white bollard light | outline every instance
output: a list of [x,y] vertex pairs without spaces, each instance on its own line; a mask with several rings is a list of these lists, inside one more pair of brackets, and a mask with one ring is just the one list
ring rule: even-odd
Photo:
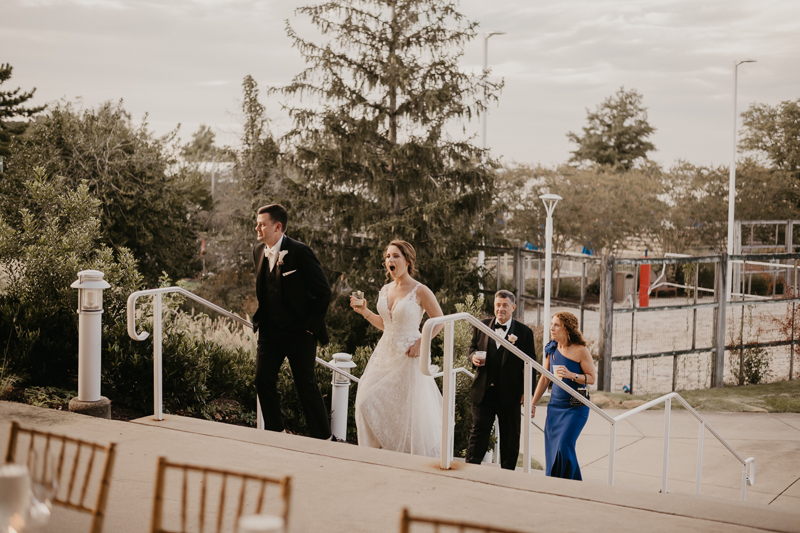
[[103,311],[102,296],[103,290],[111,286],[104,280],[104,273],[96,270],[85,270],[78,273],[78,280],[70,285],[78,290],[79,340],[78,396],[70,401],[69,407],[71,411],[77,412],[103,418],[110,418],[110,401],[101,395],[101,362],[102,316]]
[[[334,437],[341,440],[346,440],[347,436],[347,427],[349,396],[350,379],[336,372],[332,372],[332,388],[331,409],[332,413],[331,422],[331,430]],[[336,367],[348,372],[357,365],[352,362],[352,355],[344,353],[337,353],[333,355],[333,363]]]

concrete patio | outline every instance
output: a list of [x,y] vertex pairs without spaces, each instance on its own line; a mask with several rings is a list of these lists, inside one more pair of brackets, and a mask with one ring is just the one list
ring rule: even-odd
[[[501,470],[497,468],[456,463],[452,470],[441,471],[436,460],[283,434],[277,434],[201,420],[169,416],[162,423],[146,418],[130,422],[112,421],[0,401],[0,439],[6,440],[11,419],[23,425],[103,443],[111,441],[118,443],[104,532],[149,532],[157,456],[163,455],[173,460],[210,465],[271,476],[292,475],[292,497],[289,531],[297,533],[317,531],[350,532],[398,531],[400,512],[406,506],[415,514],[465,520],[527,531],[676,531],[800,531],[800,415],[740,414],[708,414],[709,421],[744,456],[757,457],[757,485],[748,489],[748,502],[738,501],[741,470],[725,449],[706,435],[702,496],[693,496],[697,429],[686,413],[674,412],[669,494],[659,494],[662,450],[663,411],[647,411],[620,425],[615,488],[605,485],[609,429],[604,421],[593,415],[579,442],[578,452],[587,481],[582,483]],[[88,517],[56,507],[49,531],[78,532],[87,531]],[[534,434],[534,456],[543,459],[541,434]]]

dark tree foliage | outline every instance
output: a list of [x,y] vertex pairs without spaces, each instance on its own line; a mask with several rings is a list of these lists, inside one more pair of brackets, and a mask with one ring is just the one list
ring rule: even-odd
[[[462,72],[457,65],[464,44],[475,36],[476,23],[467,21],[448,0],[340,0],[297,9],[298,14],[309,16],[312,22],[328,40],[320,44],[302,37],[288,24],[286,30],[308,65],[289,85],[272,91],[303,101],[303,106],[286,105],[295,126],[284,138],[288,150],[283,189],[290,213],[288,232],[312,245],[342,292],[353,286],[367,292],[373,305],[378,288],[385,282],[381,265],[383,248],[394,238],[410,241],[416,247],[421,280],[439,294],[442,305],[453,307],[453,297],[476,287],[469,259],[484,235],[493,213],[494,163],[481,164],[482,152],[467,140],[453,140],[445,134],[445,126],[454,121],[466,122],[484,110],[484,93],[487,101],[494,101],[501,85]],[[349,336],[353,325],[332,320],[332,329]],[[333,305],[332,316],[338,308],[349,309],[344,295]]]
[[[25,93],[18,88],[10,91],[0,91],[0,156],[4,157],[10,155],[9,145],[13,136],[23,134],[27,127],[27,123],[20,121],[11,120],[18,117],[28,118],[42,111],[45,106],[33,107],[26,107],[22,105],[32,98],[36,90],[35,88]],[[13,67],[8,63],[0,65],[0,86],[11,78]]]
[[98,269],[105,273],[105,278],[112,286],[104,291],[104,324],[125,318],[125,306],[128,295],[142,285],[133,256],[125,249],[118,250],[116,255],[100,243],[99,201],[91,195],[86,182],[73,185],[59,176],[47,176],[42,169],[34,169],[22,184],[25,194],[17,199],[17,222],[11,223],[0,213],[0,270],[3,274],[3,289],[0,295],[0,337],[2,341],[2,369],[39,385],[73,386],[77,371],[78,336],[77,291],[69,286],[83,269]]
[[175,279],[194,274],[198,269],[197,214],[209,200],[207,188],[199,175],[176,165],[172,135],[162,139],[154,138],[147,130],[146,122],[137,128],[121,105],[107,103],[94,110],[78,111],[69,104],[59,104],[34,124],[24,138],[15,141],[6,178],[0,184],[0,210],[12,224],[18,222],[16,205],[23,191],[18,185],[29,179],[35,167],[42,167],[48,175],[60,175],[69,187],[75,188],[85,180],[92,195],[100,201],[99,214],[103,242],[115,250],[125,246],[132,252],[148,285],[154,286],[163,271]]
[[800,178],[800,98],[795,101],[784,101],[773,107],[766,104],[752,104],[748,110],[742,113],[743,123],[743,132],[742,139],[739,145],[740,149],[758,152],[766,157],[774,168],[788,172],[796,178]]
[[627,92],[622,86],[616,94],[609,97],[593,112],[587,111],[587,126],[583,127],[583,135],[580,136],[570,131],[567,135],[570,141],[578,145],[569,162],[587,162],[630,170],[638,160],[646,160],[648,152],[655,150],[655,146],[646,139],[657,130],[648,123],[646,108],[642,106],[642,96],[634,89]]
[[192,136],[192,140],[181,148],[181,154],[188,162],[230,161],[232,158],[228,150],[219,147],[215,145],[215,134],[209,126],[202,124],[196,132]]

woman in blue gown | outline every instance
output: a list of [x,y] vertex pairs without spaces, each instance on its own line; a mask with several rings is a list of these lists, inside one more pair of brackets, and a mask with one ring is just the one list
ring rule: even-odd
[[[558,386],[554,384],[548,406],[545,428],[545,443],[546,475],[569,479],[582,480],[575,449],[577,439],[588,420],[589,408],[584,405],[574,406],[570,404],[571,395]],[[578,326],[578,319],[570,312],[560,312],[553,315],[550,326],[550,336],[552,340],[545,348],[546,357],[544,367],[558,376],[565,385],[576,389],[595,383],[596,375],[594,364]],[[533,415],[535,415],[535,406],[547,388],[550,380],[542,374],[537,386],[533,400]]]

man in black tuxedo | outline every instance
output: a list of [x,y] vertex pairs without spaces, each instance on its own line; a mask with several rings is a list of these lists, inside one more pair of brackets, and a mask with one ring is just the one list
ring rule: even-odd
[[[524,391],[524,362],[485,334],[475,329],[470,348],[470,358],[477,371],[470,392],[473,421],[466,457],[467,463],[480,464],[487,450],[491,432],[496,416],[499,422],[501,468],[515,470],[519,452],[521,414],[520,407]],[[487,325],[535,360],[535,346],[533,331],[522,323],[512,318],[516,306],[514,293],[502,290],[495,293],[494,308],[495,318],[483,320]],[[486,352],[485,360],[481,360],[474,354],[478,351]]]
[[256,289],[259,306],[252,319],[254,331],[258,332],[256,375],[255,381],[264,419],[265,429],[279,432],[284,430],[277,384],[278,374],[284,359],[288,358],[310,435],[315,438],[331,439],[330,419],[315,377],[316,347],[318,342],[324,345],[329,342],[325,321],[325,317],[331,296],[329,284],[313,251],[308,246],[285,236],[289,214],[282,205],[272,204],[258,209],[256,229],[260,243],[254,247]]

